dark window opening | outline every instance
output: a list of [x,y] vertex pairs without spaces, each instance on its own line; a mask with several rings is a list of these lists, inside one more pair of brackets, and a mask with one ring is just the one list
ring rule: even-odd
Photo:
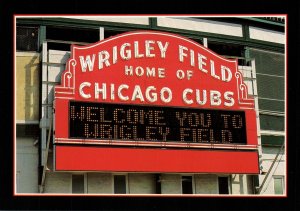
[[38,51],[38,27],[19,26],[17,26],[16,31],[16,50],[19,51]]
[[[233,58],[231,59],[238,58],[244,58],[244,46],[230,44],[218,43],[213,42],[211,43],[208,39],[208,48],[218,54],[226,58]],[[245,60],[243,59],[239,59],[238,61],[238,65],[245,65],[247,64]]]
[[190,38],[188,38],[198,43],[203,46],[204,46],[203,40],[202,39]]
[[155,191],[156,194],[161,194],[161,175],[160,174],[156,174],[155,177],[156,184],[154,185],[156,185],[155,188],[156,188]]
[[84,175],[72,175],[72,193],[84,193]]
[[40,129],[38,124],[17,124],[16,127],[16,136],[19,137],[39,137],[40,135]]
[[116,36],[123,33],[128,32],[130,31],[119,31],[105,30],[104,28],[104,38],[106,39],[113,36]]
[[185,194],[193,194],[192,176],[182,176],[182,193]]
[[[67,51],[71,51],[71,46],[72,44],[79,45],[86,45],[90,43],[95,43],[99,41],[100,39],[100,30],[92,29],[77,29],[69,28],[47,27],[46,32],[46,38],[48,41],[48,49]],[[105,39],[119,34],[125,32],[123,31],[115,31],[105,30],[104,33]]]
[[126,176],[124,175],[114,175],[114,193],[117,194],[126,194]]
[[218,177],[219,193],[220,194],[229,194],[228,181],[228,177]]
[[87,29],[69,28],[49,27],[47,27],[46,30],[46,39],[49,40],[54,40],[69,41],[76,42],[93,43],[99,41],[100,38],[99,33],[100,33],[98,29]]
[[71,43],[62,43],[48,42],[47,44],[47,48],[49,49],[56,50],[67,51],[71,51]]

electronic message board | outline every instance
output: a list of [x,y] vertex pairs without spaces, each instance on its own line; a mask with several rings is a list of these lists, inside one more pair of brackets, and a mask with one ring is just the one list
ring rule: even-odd
[[70,101],[69,112],[69,138],[75,138],[109,140],[155,141],[173,141],[201,143],[238,144],[246,144],[246,132],[245,115],[244,111],[238,111],[199,109],[166,107],[156,106],[155,107],[130,105],[99,103],[93,103]]

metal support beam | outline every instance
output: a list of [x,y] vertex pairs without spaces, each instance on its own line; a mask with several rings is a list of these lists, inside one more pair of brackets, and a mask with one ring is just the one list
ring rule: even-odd
[[276,162],[279,155],[284,147],[284,143],[282,143],[281,147],[277,153],[275,158],[272,163],[266,175],[265,176],[263,181],[260,187],[257,187],[257,194],[260,194],[268,178],[268,177],[272,170],[274,165],[275,165]]
[[100,27],[99,30],[99,38],[100,42],[102,39],[103,41],[105,37],[104,36],[104,27]]
[[208,42],[207,38],[203,38],[203,46],[207,48],[208,48]]
[[[48,119],[48,107],[42,107],[41,114],[40,124],[41,134],[41,165],[42,167],[45,163],[44,160],[46,147],[47,133],[47,128],[49,128]],[[48,58],[48,48],[47,43],[45,40],[42,45],[42,71],[42,81],[48,81],[48,64],[47,66]],[[42,83],[41,103],[42,104],[49,104],[48,99],[48,84],[44,84]]]
[[[47,145],[44,158],[44,163],[45,161],[43,168],[41,183],[39,186],[39,192],[42,193],[44,192],[44,185],[46,176],[47,164],[48,160],[49,148],[50,144],[50,140],[52,129],[52,123],[50,123],[50,127],[49,129],[47,141]],[[51,119],[50,122],[52,122]]]

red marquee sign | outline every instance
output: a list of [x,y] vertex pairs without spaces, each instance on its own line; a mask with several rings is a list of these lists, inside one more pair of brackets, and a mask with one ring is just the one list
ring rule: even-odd
[[[244,83],[242,75],[238,70],[237,60],[231,60],[223,58],[206,48],[191,40],[174,34],[150,31],[138,31],[118,35],[88,46],[72,46],[71,56],[61,77],[61,85],[55,87],[55,130],[56,170],[106,171],[167,172],[189,172],[258,173],[257,137],[256,118],[254,107],[254,99],[249,97],[247,87]],[[149,161],[154,161],[158,155],[161,166],[158,162],[154,167]],[[116,157],[114,161],[103,159],[107,157]],[[244,165],[249,167],[243,167],[237,158],[243,160]],[[188,148],[193,150],[181,151]],[[211,169],[211,161],[214,165]]]

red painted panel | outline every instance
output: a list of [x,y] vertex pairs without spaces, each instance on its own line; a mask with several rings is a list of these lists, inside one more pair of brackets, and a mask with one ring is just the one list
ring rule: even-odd
[[68,111],[68,105],[69,101],[65,99],[56,99],[55,102],[55,136],[58,137],[67,137],[69,136],[68,131],[68,121],[69,116]]
[[246,110],[245,113],[246,117],[246,121],[247,139],[247,144],[250,145],[256,145],[258,144],[257,139],[258,141],[257,134],[257,130],[256,115],[256,111],[254,110]]
[[197,173],[228,173],[259,174],[258,157],[258,153],[255,151],[233,151],[201,150],[186,150],[164,149],[148,149],[126,148],[113,148],[74,146],[56,146],[56,171],[98,171],[121,172],[142,172]]

